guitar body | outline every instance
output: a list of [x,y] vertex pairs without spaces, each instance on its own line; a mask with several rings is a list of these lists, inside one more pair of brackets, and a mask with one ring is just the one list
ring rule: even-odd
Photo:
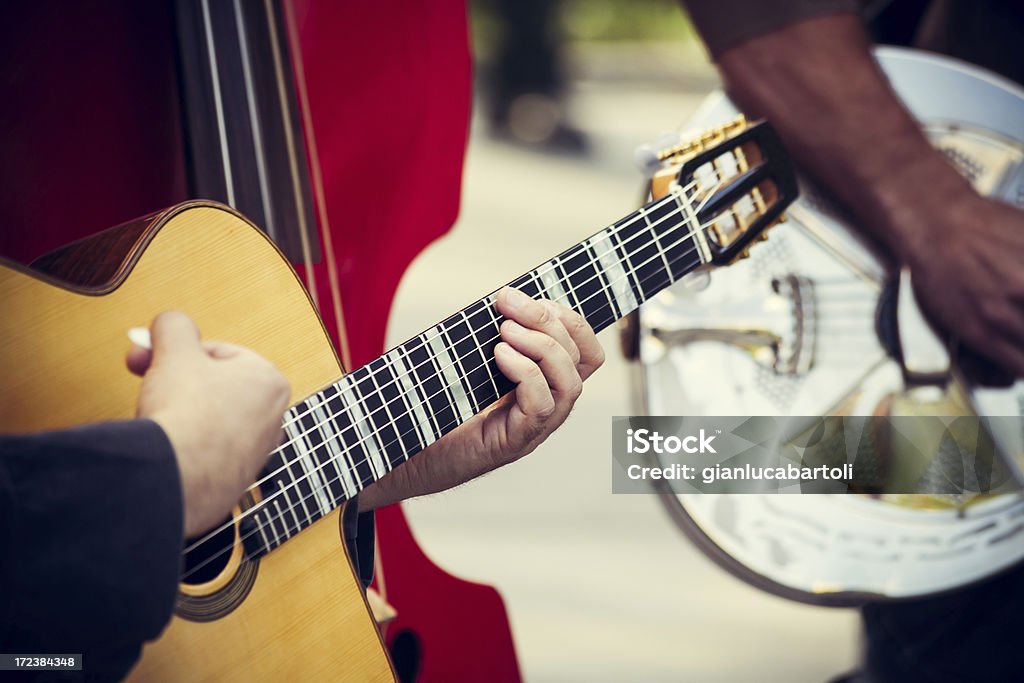
[[[277,26],[291,47],[293,80],[305,88],[294,118],[303,124],[295,136],[323,184],[310,193],[319,200],[309,237],[322,258],[292,261],[305,286],[318,293],[320,317],[347,367],[355,367],[381,353],[393,293],[406,267],[426,244],[446,233],[457,211],[462,163],[468,126],[471,69],[463,1],[358,5],[320,0],[292,0],[272,5],[297,20]],[[0,96],[20,104],[0,112],[0,136],[7,161],[0,198],[0,254],[22,263],[111,224],[195,197],[228,198],[207,187],[189,187],[197,166],[217,163],[209,148],[189,154],[185,148],[199,123],[185,120],[182,88],[191,83],[210,83],[181,69],[182,32],[175,24],[175,8],[195,2],[140,3],[116,0],[97,6],[41,2],[6,6],[0,34],[7,51],[0,67],[22,75],[0,82]],[[505,683],[520,681],[508,617],[495,588],[458,579],[432,563],[416,542],[399,505],[378,511],[376,587],[399,613],[383,634],[402,671],[414,671],[417,683],[488,680]],[[238,55],[237,30],[214,34],[218,55]],[[352,107],[351,94],[380,90],[374,101],[389,107],[385,118],[374,107]],[[412,18],[410,26],[430,25],[430,31],[394,31],[394,11]],[[407,134],[426,124],[431,130],[430,145],[414,147]],[[40,54],[39,44],[58,44],[77,56],[71,63],[57,53]],[[422,160],[437,172],[423,175],[415,164],[394,164],[394,158]],[[385,220],[359,214],[384,204],[394,213]],[[266,39],[250,35],[254,58],[269,51]],[[61,279],[81,274],[75,265],[62,261]],[[282,135],[279,128],[262,126],[268,144]],[[242,3],[250,18],[264,9],[264,3]],[[434,74],[447,72],[442,98]],[[403,211],[401,201],[412,192],[413,211]],[[385,202],[365,200],[383,191],[393,198]],[[223,72],[221,85],[245,81]],[[76,207],[74,221],[65,220],[68,205]],[[117,333],[116,349],[123,352],[124,332]],[[205,47],[206,31],[198,24],[200,45]],[[255,219],[254,207],[235,204]],[[232,143],[244,146],[244,136],[232,136]],[[455,605],[473,614],[451,614]],[[381,187],[380,176],[394,180]],[[373,284],[353,289],[352,282]],[[340,73],[347,87],[338,89]]]
[[[128,328],[147,324],[161,310],[182,309],[192,316],[208,339],[222,338],[254,349],[274,362],[289,380],[296,400],[338,379],[343,371],[318,315],[289,263],[266,237],[240,216],[218,205],[195,201],[73,244],[36,264],[49,275],[6,264],[0,265],[0,370],[5,379],[0,394],[0,433],[58,429],[90,422],[133,418],[139,381],[124,368]],[[131,680],[332,680],[393,681],[390,665],[340,535],[341,508],[314,523],[306,532],[277,551],[242,566],[236,556],[217,577],[203,584],[182,586],[178,607],[186,599],[207,621],[176,615],[159,640],[147,645]]]
[[[222,338],[251,348],[274,363],[290,381],[294,403],[282,416],[286,438],[269,456],[269,469],[246,492],[228,523],[183,548],[184,566],[173,618],[163,635],[147,647],[129,679],[146,681],[301,680],[388,681],[396,678],[342,539],[344,504],[515,388],[493,359],[501,324],[493,292],[346,376],[311,299],[280,250],[252,224],[224,205],[193,201],[69,245],[35,262],[36,271],[0,261],[0,433],[31,432],[134,417],[139,381],[123,367],[129,331],[169,308],[187,311],[209,339]],[[796,197],[796,176],[771,126],[740,118],[677,145],[663,170],[679,180],[666,193],[509,283],[527,295],[571,305],[599,332],[690,273],[730,264],[746,254]],[[403,669],[403,681],[416,680],[417,671],[440,680],[474,680],[470,667],[424,665]],[[519,678],[512,653],[489,661],[486,681]],[[464,603],[447,612],[453,618],[471,618]],[[492,609],[501,603],[494,591],[479,601]],[[437,653],[455,656],[454,640],[447,639]],[[717,171],[697,177],[699,168]]]

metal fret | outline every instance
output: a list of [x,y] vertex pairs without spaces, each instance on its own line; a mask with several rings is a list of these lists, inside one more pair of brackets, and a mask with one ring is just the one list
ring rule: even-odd
[[[374,417],[387,418],[387,427],[378,430],[378,434],[386,433],[384,449],[392,469],[422,449],[423,445],[417,436],[417,429],[408,413],[397,379],[392,372],[388,356],[384,356],[379,359],[379,367],[375,368],[371,365],[370,376],[382,400],[383,410],[377,409]],[[390,432],[394,433],[393,439]]]
[[[286,426],[285,433],[287,444],[280,450],[280,465],[273,460],[267,466],[277,473],[276,479],[282,483],[288,488],[296,492],[296,497],[303,501],[307,496],[313,494],[310,484],[303,475],[296,476],[295,467],[302,469],[297,443],[291,443],[295,438],[291,435],[299,432],[293,432]],[[276,493],[272,480],[269,486],[265,487],[264,494],[267,498]],[[312,519],[308,511],[304,508],[307,519]]]
[[648,230],[651,235],[653,242],[664,266],[664,272],[669,275],[670,285],[673,281],[671,275],[671,271],[666,253],[656,232],[652,221],[645,206],[638,211],[643,218]]
[[443,330],[442,334],[437,338],[437,342],[444,345],[450,362],[451,368],[457,376],[457,382],[465,395],[469,410],[473,415],[481,409],[472,391],[473,381],[467,381],[469,372],[473,369],[474,364],[467,354],[471,354],[476,348],[468,329],[464,327],[461,320],[450,318],[437,325],[437,329]]
[[449,349],[456,358],[458,365],[461,369],[460,375],[468,396],[472,402],[474,415],[499,397],[491,389],[497,390],[491,367],[493,356],[493,346],[497,343],[497,339],[492,340],[488,348],[483,348],[477,340],[475,333],[472,329],[463,311],[448,320],[445,325]]
[[339,436],[341,450],[344,457],[342,466],[346,465],[352,477],[354,483],[360,491],[369,483],[375,481],[373,469],[367,456],[367,451],[360,435],[354,424],[354,417],[342,392],[349,384],[347,377],[340,382],[334,385],[335,394],[328,400],[327,405],[335,430]]
[[620,318],[639,307],[639,303],[636,298],[630,284],[629,277],[626,272],[609,228],[604,230],[590,240],[591,248],[597,255],[601,266],[602,275],[606,283],[606,289],[612,292]]
[[[281,506],[278,498],[273,498],[273,505],[277,513],[276,518],[281,524],[285,535],[285,540],[291,537],[291,533],[288,527],[287,521],[283,515]],[[280,541],[278,541],[278,545],[280,545]]]
[[667,201],[648,210],[645,215],[652,225],[652,229],[667,262],[672,281],[676,281],[702,262],[695,244],[690,225],[682,212],[674,201]]
[[[515,385],[498,371],[492,351],[500,339],[500,317],[491,294],[292,408],[286,416],[287,443],[275,454],[282,462],[267,465],[275,473],[262,488],[267,504],[252,517],[265,550],[272,549],[405,461],[513,389]],[[688,232],[685,197],[676,196],[675,201],[641,209],[510,283],[531,297],[552,299],[576,309],[598,330],[632,310],[686,272],[703,263],[707,251],[698,238]]]
[[309,429],[316,438],[307,438],[312,447],[310,453],[310,463],[314,468],[315,475],[311,478],[320,498],[324,500],[321,509],[323,516],[336,507],[339,501],[334,491],[340,488],[340,482],[334,481],[331,470],[327,466],[334,458],[332,447],[337,447],[329,435],[333,429],[324,410],[324,406],[326,401],[325,392],[321,390],[307,401],[308,423],[312,425]]
[[530,281],[536,290],[537,292],[535,299],[547,299],[543,282],[540,278],[536,269],[526,274],[530,277]]
[[584,242],[563,253],[560,257],[560,271],[566,288],[578,303],[573,307],[580,312],[595,329],[599,329],[617,317],[609,298],[603,292],[604,287],[599,274],[598,266]]
[[[285,427],[286,436],[296,454],[294,461],[297,461],[302,473],[298,479],[300,483],[295,487],[299,489],[299,496],[308,517],[313,518],[306,505],[306,499],[311,497],[310,505],[316,504],[319,508],[320,517],[330,510],[321,499],[320,482],[314,471],[315,465],[312,461],[312,446],[309,440],[308,430],[313,428],[313,419],[308,410],[303,410],[303,416]],[[309,492],[302,491],[303,483]]]
[[264,524],[260,520],[259,515],[253,517],[255,526],[262,540],[264,549],[268,551],[271,549],[270,541],[264,529]]
[[398,347],[387,354],[402,387],[402,396],[408,412],[414,416],[413,422],[419,435],[420,444],[425,448],[435,441],[437,437],[432,428],[430,419],[422,404],[426,397],[421,395],[411,378],[411,371],[405,360],[402,347]]
[[273,536],[273,545],[267,549],[271,549],[280,545],[281,541],[274,523],[275,521],[280,521],[280,517],[276,518],[272,515],[266,514],[269,510],[265,508],[264,514]]
[[532,277],[532,273],[526,273],[510,283],[510,286],[518,289],[531,298],[535,299],[539,298],[541,294],[541,290],[536,280]]
[[[588,254],[594,263],[594,270],[596,271],[601,289],[608,303],[612,313],[611,320],[617,319],[622,316],[615,297],[610,288],[609,276],[601,259],[601,252],[596,248],[602,245],[603,235],[600,233],[584,242]],[[597,244],[595,247],[595,240]]]
[[436,437],[439,438],[448,431],[448,426],[456,421],[456,413],[444,390],[443,376],[437,370],[430,348],[423,334],[408,342],[405,346],[409,364],[414,374],[417,386],[425,397],[425,407],[432,419]]
[[[341,396],[349,410],[351,421],[359,437],[358,441],[367,456],[367,461],[371,468],[372,479],[377,480],[387,474],[388,470],[384,463],[384,455],[371,426],[367,421],[368,417],[356,385],[354,381],[349,381],[342,391]],[[359,370],[346,377],[353,377]],[[364,481],[364,485],[370,482]]]
[[467,395],[459,377],[455,370],[450,352],[442,340],[443,328],[439,325],[432,329],[428,344],[432,352],[431,359],[444,379],[444,388],[448,392],[457,411],[456,415],[459,419],[458,424],[466,421],[474,414]]
[[516,386],[500,372],[493,360],[493,353],[494,347],[500,340],[500,326],[501,320],[498,316],[494,301],[494,296],[490,295],[463,310],[476,338],[485,347],[485,354],[488,359],[488,369],[495,392],[495,397],[501,397],[511,391]]
[[[459,312],[471,334],[481,361],[481,372],[486,375],[491,387],[494,391],[491,401],[496,400],[502,395],[495,379],[496,375],[500,374],[494,361],[494,348],[501,337],[495,336],[490,338],[484,337],[484,341],[481,341],[481,336],[471,323],[465,309]],[[482,405],[481,409],[486,406]]]
[[629,264],[634,275],[641,302],[645,301],[672,282],[666,270],[667,265],[644,216],[641,209],[613,225],[613,229],[619,240],[624,253],[624,257]]
[[702,263],[707,263],[711,261],[712,256],[704,230],[700,225],[693,203],[685,194],[681,187],[675,186],[672,191],[673,198],[680,211],[685,217],[684,227],[689,228],[693,235],[692,240]]
[[549,299],[563,304],[567,299],[567,294],[560,284],[556,270],[557,266],[557,257],[538,268],[539,276],[544,291]]
[[636,303],[636,308],[645,300],[634,265],[627,251],[626,246],[619,233],[614,226],[608,229],[608,239],[614,244],[619,263],[623,264],[623,270],[626,277],[625,281],[631,296]]
[[[338,390],[334,387],[330,387],[324,394],[325,400],[319,403],[314,410],[314,415],[323,435],[323,445],[332,468],[324,468],[323,475],[327,478],[335,505],[344,500],[354,497],[358,491],[354,478],[352,465],[351,461],[346,462],[347,455],[343,447],[344,442],[343,437],[337,430],[337,424],[330,412],[330,399],[326,397],[329,392],[336,396]],[[333,492],[340,489],[338,493]]]
[[[295,505],[292,503],[288,488],[279,479],[278,481],[279,491],[283,494],[286,502],[286,508],[290,511],[295,522],[296,530],[304,529],[304,525],[300,523],[295,510]],[[307,517],[307,523],[310,521]]]
[[306,442],[310,447],[309,453],[303,462],[308,471],[308,477],[313,487],[313,491],[322,516],[328,514],[336,505],[332,499],[324,466],[325,462],[321,459],[321,455],[326,455],[326,451],[323,447],[325,436],[320,422],[317,418],[317,409],[323,404],[323,395],[320,393],[312,397],[311,408],[303,418],[303,422]]

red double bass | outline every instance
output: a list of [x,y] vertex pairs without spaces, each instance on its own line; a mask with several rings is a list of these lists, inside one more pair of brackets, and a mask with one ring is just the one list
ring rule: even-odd
[[[0,138],[6,162],[0,170],[0,254],[25,263],[70,241],[192,197],[212,198],[236,207],[266,229],[289,256],[307,286],[347,368],[360,365],[381,353],[391,300],[405,268],[425,246],[448,230],[456,215],[469,116],[471,70],[464,3],[455,0],[365,3],[184,0],[156,4],[111,0],[101,3],[24,3],[4,9],[0,30],[0,93],[8,106],[0,112]],[[383,631],[400,681],[520,681],[520,675],[504,606],[495,588],[455,579],[431,562],[416,543],[398,505],[377,511],[377,558],[374,586],[397,613]]]

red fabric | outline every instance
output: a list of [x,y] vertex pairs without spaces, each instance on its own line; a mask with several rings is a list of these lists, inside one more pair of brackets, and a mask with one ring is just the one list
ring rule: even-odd
[[[316,139],[353,364],[363,364],[381,353],[392,299],[405,268],[424,247],[449,229],[457,216],[471,102],[471,66],[464,0],[383,0],[357,3],[334,0],[294,0],[311,115]],[[0,119],[0,254],[24,263],[67,242],[187,199],[170,4],[115,0],[75,3],[44,0],[5,7],[0,20]],[[513,683],[521,678],[499,594],[492,588],[455,579],[431,563],[416,544],[397,505],[381,512],[378,532],[389,596],[400,612],[388,633],[389,641],[404,630],[417,633],[422,650],[420,682],[485,680]],[[327,270],[322,261],[313,268],[327,330],[335,335]]]
[[187,199],[169,4],[116,0],[82,3],[43,0],[5,5],[0,22],[0,145],[0,255],[24,263],[71,241]]
[[[320,161],[353,364],[357,366],[375,358],[382,350],[388,313],[397,285],[408,264],[428,243],[447,232],[457,216],[471,102],[471,65],[465,3],[461,0],[387,0],[357,3],[322,0],[296,0],[293,4],[298,25],[311,115]],[[330,291],[325,270],[318,270],[318,288],[322,302]]]
[[[354,367],[381,354],[392,297],[406,268],[425,246],[448,230],[457,216],[471,102],[471,66],[465,8],[462,0],[420,0],[349,3],[326,0],[294,0],[309,100],[339,275],[350,350]],[[456,579],[429,560],[417,544],[398,505],[377,511],[379,566],[378,587],[399,612],[384,634],[390,648],[397,638],[413,634],[420,653],[416,681],[452,683],[488,680],[497,683],[517,683],[521,680],[510,628],[499,593],[492,587]],[[316,280],[322,303],[329,289],[326,269],[316,268]],[[329,331],[334,332],[327,304],[320,304]]]

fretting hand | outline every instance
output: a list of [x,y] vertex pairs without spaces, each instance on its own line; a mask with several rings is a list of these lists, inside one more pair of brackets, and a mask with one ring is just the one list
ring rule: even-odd
[[536,301],[515,289],[505,288],[497,296],[497,309],[506,319],[500,330],[502,340],[495,349],[495,358],[501,373],[517,384],[514,391],[433,444],[421,454],[365,490],[360,499],[360,509],[367,510],[407,498],[450,488],[527,455],[565,421],[582,390],[582,383],[604,362],[604,353],[592,329],[580,315],[561,305],[548,301]]

